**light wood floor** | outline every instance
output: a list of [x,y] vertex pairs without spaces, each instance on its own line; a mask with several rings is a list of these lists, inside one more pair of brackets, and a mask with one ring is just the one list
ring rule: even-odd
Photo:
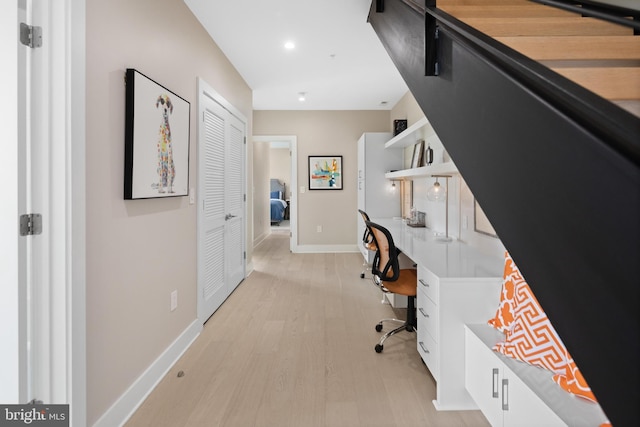
[[379,336],[374,327],[380,318],[405,316],[394,312],[391,306],[381,304],[381,294],[369,279],[360,279],[362,260],[361,254],[290,254],[288,234],[274,233],[254,250],[254,270],[206,323],[202,333],[127,423],[126,427],[151,426],[305,427],[310,426],[347,427],[398,426],[477,427],[490,425],[479,411],[437,412],[431,402],[435,396],[435,383],[416,351],[415,333],[402,333],[387,340],[382,354],[375,353],[374,346]]

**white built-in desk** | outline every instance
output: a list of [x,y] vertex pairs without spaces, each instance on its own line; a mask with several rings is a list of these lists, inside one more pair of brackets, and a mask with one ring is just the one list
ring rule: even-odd
[[484,323],[494,315],[498,306],[502,282],[504,259],[496,257],[487,256],[475,248],[459,241],[439,242],[430,229],[409,227],[401,219],[388,219],[372,218],[373,222],[380,224],[391,232],[396,247],[417,264],[418,271],[417,316],[417,349],[437,384],[436,398],[433,402],[437,410],[460,410],[479,409],[465,388],[465,323]]

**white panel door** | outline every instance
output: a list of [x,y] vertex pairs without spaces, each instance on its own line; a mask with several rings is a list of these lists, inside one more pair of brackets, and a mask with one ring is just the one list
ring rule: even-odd
[[200,93],[199,154],[199,192],[201,196],[198,215],[198,316],[204,322],[215,312],[245,276],[245,171],[245,124],[219,103],[210,94]]
[[225,257],[224,246],[225,222],[225,200],[224,175],[226,111],[212,100],[206,99],[202,116],[199,161],[200,183],[200,227],[198,233],[199,248],[198,252],[199,260],[198,264],[199,276],[198,284],[199,288],[199,299],[202,305],[202,319],[208,319],[228,296],[225,284]]
[[244,166],[245,138],[244,123],[232,115],[228,115],[228,122],[229,137],[227,143],[227,152],[225,164],[225,188],[227,231],[225,238],[225,251],[227,255],[227,279],[228,293],[230,294],[244,278],[245,272],[244,228],[245,220],[245,198],[244,182],[245,170]]

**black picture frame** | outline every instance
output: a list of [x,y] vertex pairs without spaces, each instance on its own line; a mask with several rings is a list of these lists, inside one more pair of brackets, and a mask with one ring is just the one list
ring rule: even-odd
[[125,148],[124,171],[124,199],[128,200],[188,196],[189,186],[190,107],[190,102],[133,68],[126,68],[125,110]]

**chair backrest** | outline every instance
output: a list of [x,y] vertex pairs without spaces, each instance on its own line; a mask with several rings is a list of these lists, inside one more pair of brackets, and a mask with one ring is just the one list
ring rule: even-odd
[[368,249],[372,250],[376,250],[376,248],[370,245],[374,243],[373,236],[368,226],[367,227],[367,222],[371,220],[370,219],[368,215],[364,210],[358,209],[358,211],[361,215],[365,224],[365,230],[363,234],[362,241],[364,246]]
[[372,264],[372,273],[377,276],[383,281],[389,282],[398,280],[400,274],[400,270],[398,256],[399,252],[395,246],[391,233],[385,227],[367,220],[366,224],[372,234],[377,247],[377,251]]

